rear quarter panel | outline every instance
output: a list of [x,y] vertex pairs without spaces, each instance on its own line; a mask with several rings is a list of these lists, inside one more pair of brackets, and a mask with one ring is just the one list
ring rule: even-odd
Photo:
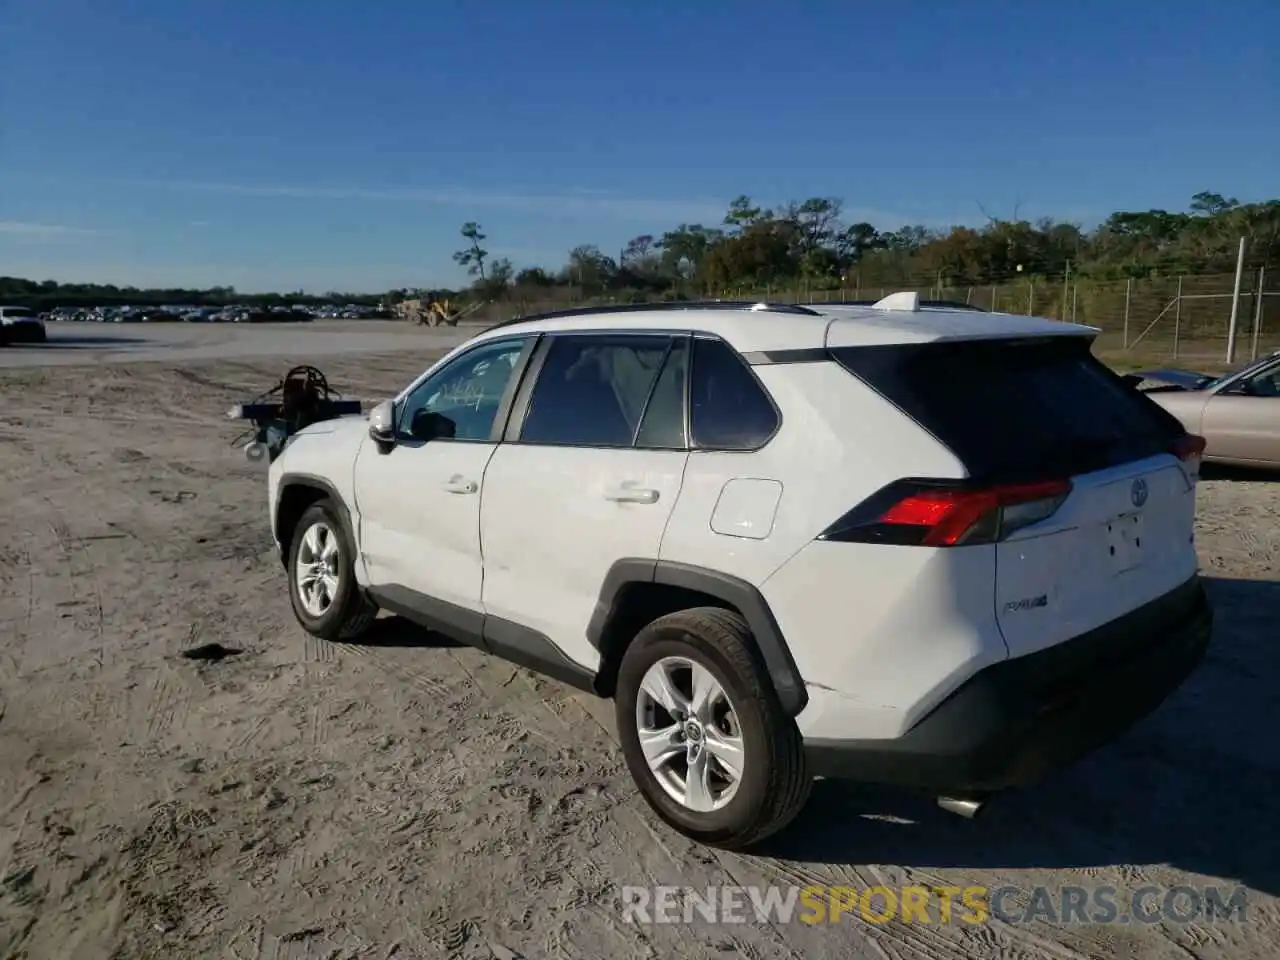
[[1008,657],[996,620],[994,602],[995,548],[988,545],[951,549],[818,541],[809,543],[765,583],[762,591],[786,637],[811,699],[796,721],[805,736],[818,739],[889,738],[900,735],[975,672]]
[[[975,669],[1008,654],[994,624],[994,553],[987,549],[949,552],[818,541],[822,531],[882,486],[905,476],[962,477],[964,469],[954,455],[913,421],[834,362],[759,365],[753,369],[781,411],[782,425],[769,443],[754,453],[690,453],[680,496],[662,544],[662,559],[701,565],[744,579],[759,587],[780,628],[805,683],[811,703],[797,720],[806,737],[895,737],[923,710]],[[715,518],[746,478],[753,490],[782,488],[767,536],[736,536]]]
[[[682,488],[662,543],[662,559],[705,566],[741,578],[757,586],[837,519],[871,493],[892,480],[905,475],[962,476],[962,468],[953,455],[899,411],[833,362],[760,365],[752,368],[781,411],[781,427],[764,448],[750,452],[692,452],[688,459]],[[754,487],[782,488],[767,536],[733,536],[716,518],[717,507],[736,497],[734,480],[767,481]]]

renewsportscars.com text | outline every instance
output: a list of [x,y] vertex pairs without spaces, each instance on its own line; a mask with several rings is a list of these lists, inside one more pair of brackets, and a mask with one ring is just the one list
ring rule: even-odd
[[699,888],[675,886],[623,886],[621,893],[622,921],[636,924],[711,923],[803,923],[813,925],[857,921],[873,923],[982,924],[994,919],[1011,924],[1124,924],[1244,922],[1247,909],[1246,888],[1142,886],[1127,891],[1113,886],[1016,887],[942,886],[752,886],[723,885]]

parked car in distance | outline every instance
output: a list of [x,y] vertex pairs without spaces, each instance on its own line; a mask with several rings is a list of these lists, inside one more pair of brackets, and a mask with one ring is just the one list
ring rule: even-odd
[[[1276,351],[1234,372],[1218,377],[1177,369],[1140,371],[1125,376],[1128,382],[1179,420],[1187,431],[1204,437],[1206,444],[1204,461],[1218,464],[1275,470],[1280,468],[1280,351]],[[1144,389],[1143,383],[1156,384]]]
[[321,639],[356,641],[385,610],[614,702],[622,754],[644,798],[665,823],[700,841],[741,849],[780,829],[802,808],[815,775],[895,784],[932,793],[945,808],[971,817],[991,793],[1029,782],[1110,741],[1160,704],[1195,669],[1210,641],[1212,617],[1192,541],[1201,443],[1092,356],[1095,329],[1050,320],[925,305],[908,292],[869,305],[682,303],[572,310],[498,324],[455,349],[367,417],[338,417],[295,432],[268,469],[267,503],[294,613],[302,628]]
[[27,307],[15,306],[0,306],[0,324],[3,328],[3,343],[44,343],[47,338],[45,322],[40,315]]

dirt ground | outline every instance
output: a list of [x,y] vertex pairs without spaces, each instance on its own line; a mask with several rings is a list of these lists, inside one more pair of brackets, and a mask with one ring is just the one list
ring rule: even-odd
[[[222,360],[0,370],[0,957],[61,958],[665,958],[1083,958],[1273,958],[1280,954],[1280,842],[1274,797],[1280,781],[1280,741],[1272,733],[1280,698],[1280,483],[1219,479],[1202,483],[1198,544],[1220,617],[1216,643],[1204,668],[1163,708],[1120,742],[1040,785],[999,801],[973,823],[939,811],[924,798],[820,782],[802,819],[757,856],[730,855],[695,846],[661,826],[637,797],[614,745],[609,706],[389,619],[361,646],[314,643],[295,626],[267,528],[264,473],[234,450],[224,408],[275,381],[281,361]],[[622,922],[618,896],[625,885],[714,883],[988,885],[1249,886],[1246,922],[1134,925],[908,924],[631,926]],[[424,354],[321,359],[333,383],[361,398],[387,397],[429,361]],[[222,659],[188,660],[182,653],[212,643],[230,651]]]

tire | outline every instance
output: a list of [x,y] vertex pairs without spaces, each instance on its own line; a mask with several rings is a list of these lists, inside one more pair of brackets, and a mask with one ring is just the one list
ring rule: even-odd
[[[813,779],[806,774],[802,739],[793,719],[784,712],[754,650],[748,626],[738,613],[710,607],[681,611],[661,617],[642,629],[626,650],[619,668],[615,708],[624,758],[639,789],[660,819],[690,839],[726,849],[744,849],[783,828],[795,817],[808,799]],[[684,734],[683,740],[663,741],[669,751],[675,751],[661,778],[648,761],[641,743],[641,729],[669,728],[669,712],[654,708],[655,700],[643,686],[650,671],[672,666],[676,685],[688,700],[682,661],[709,672],[731,706],[737,722],[726,728],[707,716],[700,717],[697,731]],[[691,740],[725,743],[724,731],[737,729],[741,773],[735,789],[725,789],[715,801],[722,805],[696,810],[680,799],[680,766],[684,766],[684,783],[687,788]],[[724,747],[701,750],[720,782],[727,768],[714,758]],[[707,736],[720,726],[720,737]]]
[[[292,536],[287,567],[290,599],[296,619],[307,633],[325,640],[355,640],[368,631],[379,609],[366,598],[356,582],[353,565],[355,551],[351,536],[332,500],[324,499],[309,507],[300,517]],[[328,603],[314,603],[312,596],[304,596],[299,581],[299,562],[311,562],[314,541],[307,538],[314,529],[321,545],[331,542],[336,545],[336,554],[328,564],[329,578]]]

